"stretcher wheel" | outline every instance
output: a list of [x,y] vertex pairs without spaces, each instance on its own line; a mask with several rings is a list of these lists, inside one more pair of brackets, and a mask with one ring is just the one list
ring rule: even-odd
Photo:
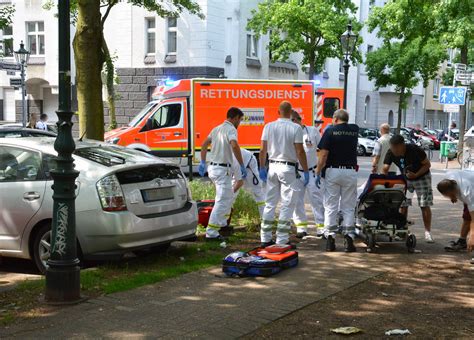
[[406,247],[407,245],[408,252],[413,253],[415,251],[417,240],[416,242],[416,238],[414,234],[410,234],[407,238],[406,243]]
[[366,243],[367,247],[366,251],[368,252],[372,252],[375,251],[376,243],[375,239],[375,235],[372,233],[368,233],[366,237]]

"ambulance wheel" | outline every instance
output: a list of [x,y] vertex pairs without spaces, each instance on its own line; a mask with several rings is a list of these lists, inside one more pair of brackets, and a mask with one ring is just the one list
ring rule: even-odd
[[417,244],[416,238],[414,234],[411,234],[407,237],[406,244],[409,253],[414,253],[416,246],[416,242]]
[[376,247],[375,236],[373,233],[368,233],[366,237],[366,244],[367,246],[366,251],[369,252],[374,252]]

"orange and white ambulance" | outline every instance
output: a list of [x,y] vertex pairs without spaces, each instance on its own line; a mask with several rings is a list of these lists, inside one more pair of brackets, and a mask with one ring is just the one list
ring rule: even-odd
[[227,110],[233,106],[240,108],[246,114],[238,130],[239,144],[243,147],[258,153],[262,131],[265,124],[278,119],[278,107],[282,100],[288,100],[296,111],[302,115],[304,124],[313,125],[319,120],[321,130],[330,123],[333,112],[342,107],[343,89],[320,89],[312,81],[282,80],[242,80],[220,79],[186,79],[172,82],[166,81],[155,89],[152,101],[146,105],[128,125],[105,133],[105,141],[112,143],[151,153],[161,157],[172,157],[173,161],[183,166],[199,163],[201,145],[213,128],[225,120]]

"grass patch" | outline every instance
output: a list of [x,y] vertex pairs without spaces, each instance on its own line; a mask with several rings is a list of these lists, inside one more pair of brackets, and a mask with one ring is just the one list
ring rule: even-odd
[[[124,291],[155,283],[187,273],[203,269],[220,264],[223,257],[234,250],[248,249],[255,246],[256,235],[248,233],[237,233],[229,239],[229,246],[223,250],[218,243],[205,243],[201,242],[191,243],[181,243],[165,252],[152,254],[140,257],[134,257],[115,263],[104,264],[81,271],[81,293],[89,297],[96,297],[101,295]],[[0,293],[0,325],[7,325],[19,318],[39,315],[49,308],[40,302],[44,289],[44,279],[30,280],[19,283],[14,290]]]
[[[256,202],[251,194],[245,190],[241,189],[234,204],[233,209],[232,224],[246,227],[248,231],[255,231],[259,230],[260,224],[260,218],[258,208]],[[192,194],[193,200],[214,199],[215,197],[215,188],[212,182],[198,179],[190,182],[189,183]]]

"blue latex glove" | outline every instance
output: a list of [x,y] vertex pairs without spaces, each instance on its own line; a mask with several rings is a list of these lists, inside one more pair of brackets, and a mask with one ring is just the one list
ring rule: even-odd
[[245,179],[247,176],[247,170],[245,166],[243,165],[240,166],[240,167],[242,175],[242,179]]
[[262,167],[259,171],[259,176],[260,178],[263,182],[267,182],[267,172],[266,168],[264,168]]
[[198,171],[201,177],[205,177],[204,176],[206,172],[206,162],[202,160],[201,161],[199,165],[198,170]]
[[304,174],[304,186],[307,186],[309,183],[309,171],[305,171]]
[[320,189],[321,183],[321,175],[316,175],[316,179],[315,183],[317,188]]

